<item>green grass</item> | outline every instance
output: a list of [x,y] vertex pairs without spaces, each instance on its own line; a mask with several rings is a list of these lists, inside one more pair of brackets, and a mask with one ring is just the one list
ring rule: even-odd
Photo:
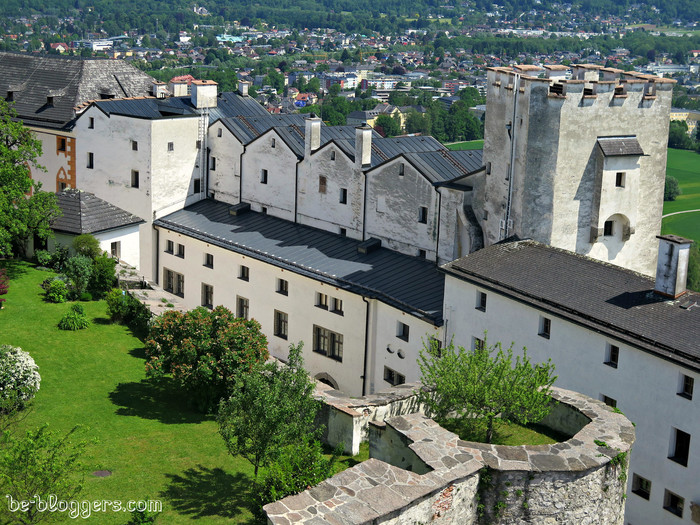
[[[682,192],[676,200],[664,203],[664,214],[687,210],[700,209],[700,154],[691,151],[672,149],[668,149],[667,175],[675,177],[679,182]],[[662,229],[663,234],[673,233],[678,235],[700,241],[700,212],[670,216],[663,220]]]
[[[105,301],[82,303],[92,324],[88,329],[72,332],[60,331],[56,325],[71,304],[52,304],[45,302],[39,285],[50,273],[37,270],[26,262],[4,262],[11,279],[4,310],[0,310],[0,344],[19,346],[30,353],[39,366],[42,382],[31,413],[20,425],[31,429],[47,421],[52,429],[66,432],[77,424],[89,426],[86,436],[99,440],[88,448],[82,473],[85,477],[85,487],[80,500],[142,500],[148,497],[162,501],[163,513],[157,522],[177,525],[195,521],[203,525],[223,523],[254,523],[250,500],[253,495],[253,469],[245,459],[228,455],[214,419],[188,410],[185,401],[170,381],[154,382],[145,379],[143,343],[125,327],[107,321]],[[128,521],[128,513],[106,513],[92,516],[86,522],[104,524],[122,524]],[[350,458],[340,457],[339,471],[358,462],[362,457]],[[113,475],[98,479],[91,472],[108,469]]]
[[[541,425],[530,425],[524,426],[499,419],[497,419],[494,429],[492,444],[512,446],[551,444],[567,440],[571,437]],[[481,423],[474,419],[467,418],[462,420],[454,418],[449,418],[441,424],[446,429],[455,433],[462,439],[466,441],[481,442],[486,442],[486,427]]]
[[456,151],[467,150],[472,150],[483,149],[483,145],[484,143],[483,139],[481,140],[477,140],[447,144],[444,145],[450,150]]

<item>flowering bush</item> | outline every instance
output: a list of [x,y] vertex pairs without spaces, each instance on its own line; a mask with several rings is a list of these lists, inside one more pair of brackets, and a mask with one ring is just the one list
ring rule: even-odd
[[[38,366],[30,355],[18,347],[13,347],[9,345],[0,345],[0,412],[24,407],[36,394],[40,387],[40,376],[38,372]],[[8,403],[15,405],[8,407]]]

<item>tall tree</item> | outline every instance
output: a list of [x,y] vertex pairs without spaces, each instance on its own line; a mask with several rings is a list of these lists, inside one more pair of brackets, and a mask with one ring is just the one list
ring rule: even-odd
[[50,221],[60,214],[55,194],[40,191],[41,184],[31,179],[31,169],[44,170],[36,161],[41,154],[41,143],[17,119],[16,111],[0,98],[0,256],[23,255],[26,241],[35,234],[44,239],[51,234]]

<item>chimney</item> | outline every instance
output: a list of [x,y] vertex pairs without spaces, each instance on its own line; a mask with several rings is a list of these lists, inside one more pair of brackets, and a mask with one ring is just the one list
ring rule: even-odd
[[191,100],[194,107],[198,109],[211,108],[215,108],[217,105],[218,83],[210,80],[196,80],[191,83]]
[[250,84],[248,82],[244,81],[239,81],[238,84],[238,92],[241,96],[245,97],[249,96],[249,88]]
[[161,99],[166,98],[168,91],[167,86],[164,82],[154,81],[153,80],[151,88],[151,94],[155,97]]
[[309,157],[311,153],[315,151],[320,147],[321,135],[321,127],[322,123],[321,119],[312,113],[309,119],[306,120],[305,135],[305,157]]
[[373,130],[366,122],[361,126],[356,127],[355,154],[355,163],[357,168],[361,169],[370,165],[372,156],[372,136]]
[[660,295],[674,299],[686,293],[686,285],[690,247],[693,241],[674,235],[656,236],[659,240],[659,249],[657,263],[656,278],[654,291]]
[[173,97],[182,97],[188,95],[188,85],[186,81],[171,81],[168,86],[171,93]]

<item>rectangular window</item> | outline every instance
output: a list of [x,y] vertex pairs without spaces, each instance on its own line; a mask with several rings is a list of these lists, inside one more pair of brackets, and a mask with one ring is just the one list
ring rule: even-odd
[[111,256],[114,258],[119,259],[120,257],[121,242],[119,241],[114,241],[116,242],[111,242],[110,251]]
[[647,500],[650,500],[651,481],[636,474],[633,474],[632,483],[632,492],[637,495]]
[[94,129],[94,126],[95,120],[93,117],[89,117],[88,125],[88,129]]
[[265,215],[268,213],[268,208],[263,206],[262,208],[261,206],[261,213]]
[[405,383],[405,376],[385,366],[384,369],[384,380],[393,386],[400,385]]
[[422,249],[418,249],[418,257],[424,259],[426,258],[427,254],[426,250]]
[[196,149],[200,150],[202,146],[202,142],[201,140],[197,140],[196,143]]
[[313,328],[313,348],[314,352],[322,354],[332,359],[342,362],[343,344],[343,335],[336,333],[322,327],[314,325]]
[[59,185],[59,189],[60,191],[64,191],[67,187],[67,184],[64,182],[60,182]]
[[325,194],[326,193],[327,185],[327,178],[324,176],[319,176],[319,193]]
[[278,278],[277,281],[277,293],[287,296],[288,294],[288,281],[284,279]]
[[688,462],[690,441],[691,435],[685,432],[674,428],[673,431],[669,459],[678,463],[686,467]]
[[205,253],[204,256],[204,261],[203,265],[209,268],[213,268],[213,255],[209,253]]
[[215,171],[216,169],[216,157],[211,157],[210,160],[210,171]]
[[683,517],[684,500],[685,499],[666,489],[664,493],[664,509],[679,517]]
[[343,309],[343,301],[340,299],[336,298],[332,298],[331,308],[331,312],[335,313],[339,315],[343,315],[344,314]]
[[405,172],[405,167],[404,163],[400,163],[399,166],[399,176],[404,176]]
[[273,150],[276,146],[276,139],[274,138],[272,138],[271,143],[271,148],[273,148]]
[[166,241],[166,245],[165,252],[168,253],[173,254],[174,252],[174,243],[172,240],[168,240]]
[[609,236],[613,236],[613,228],[614,222],[612,221],[605,221],[604,226],[604,236],[608,237]]
[[134,151],[138,151],[138,142],[133,140],[131,142],[132,150]]
[[487,294],[483,292],[478,291],[477,294],[476,305],[476,309],[485,312],[486,310],[487,298]]
[[347,204],[347,190],[346,188],[342,188],[340,189],[339,202],[341,204]]
[[685,398],[690,400],[693,396],[694,382],[694,378],[681,373],[678,395]]
[[407,342],[409,341],[409,326],[406,324],[399,321],[397,321],[397,328],[396,337],[403,340]]
[[170,152],[174,151],[174,143],[172,142],[168,142],[167,147],[167,151]]
[[472,349],[475,351],[479,351],[484,350],[485,346],[485,341],[482,339],[473,336],[472,341]]
[[202,283],[202,300],[201,305],[208,308],[213,308],[213,286],[206,284]]
[[201,193],[201,179],[197,178],[198,179],[194,179],[193,183],[193,193],[196,194]]
[[626,176],[625,172],[617,172],[616,175],[616,181],[615,186],[620,188],[624,188],[625,186],[625,180]]
[[139,171],[137,170],[132,170],[131,173],[131,187],[134,188],[139,188]]
[[280,311],[274,310],[274,335],[281,338],[286,340],[288,336],[288,314]]
[[336,153],[333,149],[330,153],[330,159],[331,161],[335,161],[336,159]]
[[551,321],[548,317],[541,316],[540,318],[538,335],[545,338],[549,339],[551,334]]
[[94,153],[92,152],[88,152],[87,155],[87,169],[94,169]]
[[58,151],[66,151],[66,139],[64,138],[59,138]]
[[426,224],[427,222],[427,215],[428,211],[427,207],[420,206],[419,210],[418,221],[420,223]]
[[605,395],[601,395],[601,400],[607,405],[614,408],[617,406],[617,401],[614,399],[610,397]]
[[222,128],[218,128],[217,133],[217,137],[222,137]]
[[236,304],[236,313],[237,317],[242,318],[248,321],[249,311],[249,300],[246,298],[237,295]]
[[614,368],[618,368],[619,354],[619,347],[615,345],[608,344],[606,352],[606,359],[603,363]]
[[185,246],[181,244],[178,244],[177,247],[177,253],[176,255],[181,258],[184,258],[185,256]]
[[239,271],[239,276],[238,278],[245,281],[249,281],[249,267],[245,266],[246,265],[241,265]]
[[346,228],[341,228],[343,227],[339,228],[339,234],[344,237],[347,236],[347,232]]
[[323,309],[328,309],[328,296],[325,294],[317,292],[316,295],[316,306]]
[[184,275],[172,271],[164,267],[164,287],[165,291],[172,293],[181,297],[184,297]]
[[267,184],[268,182],[268,170],[266,169],[262,169],[261,172],[260,180],[261,184]]

